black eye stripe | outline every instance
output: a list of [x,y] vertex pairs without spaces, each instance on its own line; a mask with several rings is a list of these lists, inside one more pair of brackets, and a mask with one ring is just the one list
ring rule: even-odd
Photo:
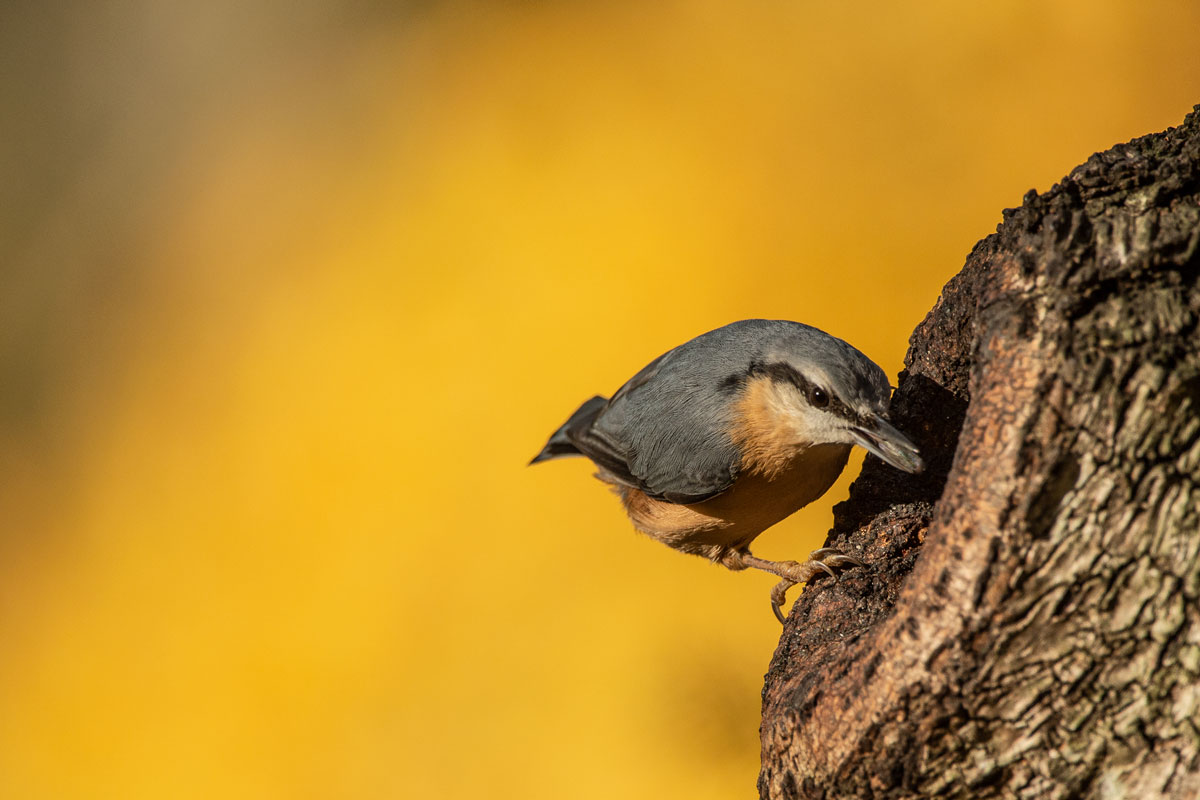
[[776,362],[768,363],[755,361],[750,364],[747,373],[749,377],[765,376],[775,382],[792,384],[807,396],[813,386],[802,374],[789,364],[782,362]]
[[[861,424],[865,422],[859,415],[848,407],[833,393],[820,387],[806,379],[799,371],[786,362],[770,362],[755,361],[751,363],[744,375],[731,375],[722,382],[722,390],[740,389],[747,379],[755,377],[766,377],[775,382],[786,383],[795,386],[812,405],[856,424]],[[813,392],[822,392],[827,400],[823,405],[813,399]]]

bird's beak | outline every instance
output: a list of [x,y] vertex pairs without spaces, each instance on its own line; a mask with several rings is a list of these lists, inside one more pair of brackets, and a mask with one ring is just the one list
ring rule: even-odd
[[920,473],[924,468],[924,462],[920,457],[916,446],[901,432],[880,416],[872,416],[864,425],[851,427],[849,431],[855,442],[893,467],[909,473]]

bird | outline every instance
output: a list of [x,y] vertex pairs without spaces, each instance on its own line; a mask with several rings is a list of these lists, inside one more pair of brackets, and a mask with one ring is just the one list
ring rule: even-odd
[[885,371],[849,343],[806,324],[784,320],[750,319],[731,323],[691,339],[652,360],[608,398],[599,395],[585,401],[555,433],[529,464],[570,456],[585,456],[598,467],[595,477],[614,488],[635,529],[681,552],[703,556],[734,571],[755,567],[782,578],[771,591],[771,608],[782,625],[786,591],[823,571],[836,578],[835,568],[864,563],[833,548],[818,548],[805,562],[764,560],[751,554],[750,545],[761,533],[823,495],[840,475],[855,444],[899,470],[914,474],[925,468],[916,445],[887,419],[891,388]]

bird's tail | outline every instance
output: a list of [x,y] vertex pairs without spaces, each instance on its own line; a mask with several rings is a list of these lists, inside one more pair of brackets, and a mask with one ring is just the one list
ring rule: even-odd
[[575,435],[585,430],[594,420],[607,403],[608,399],[599,395],[585,402],[550,438],[542,450],[530,461],[530,465],[555,458],[583,454],[572,441]]

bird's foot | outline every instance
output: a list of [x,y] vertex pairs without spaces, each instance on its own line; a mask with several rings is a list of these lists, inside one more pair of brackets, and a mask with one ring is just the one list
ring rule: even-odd
[[775,574],[784,579],[771,590],[771,603],[773,612],[782,625],[785,619],[782,610],[787,591],[794,585],[808,582],[819,573],[823,572],[836,579],[836,569],[848,566],[865,566],[864,562],[854,557],[842,553],[834,548],[821,548],[810,553],[810,559],[803,563],[792,561],[775,562],[757,558],[746,553],[742,556],[746,566],[752,566]]
[[843,553],[835,548],[821,548],[810,553],[810,559],[808,563],[817,566],[831,576],[836,577],[832,570],[848,566],[865,567],[865,563],[857,558]]

